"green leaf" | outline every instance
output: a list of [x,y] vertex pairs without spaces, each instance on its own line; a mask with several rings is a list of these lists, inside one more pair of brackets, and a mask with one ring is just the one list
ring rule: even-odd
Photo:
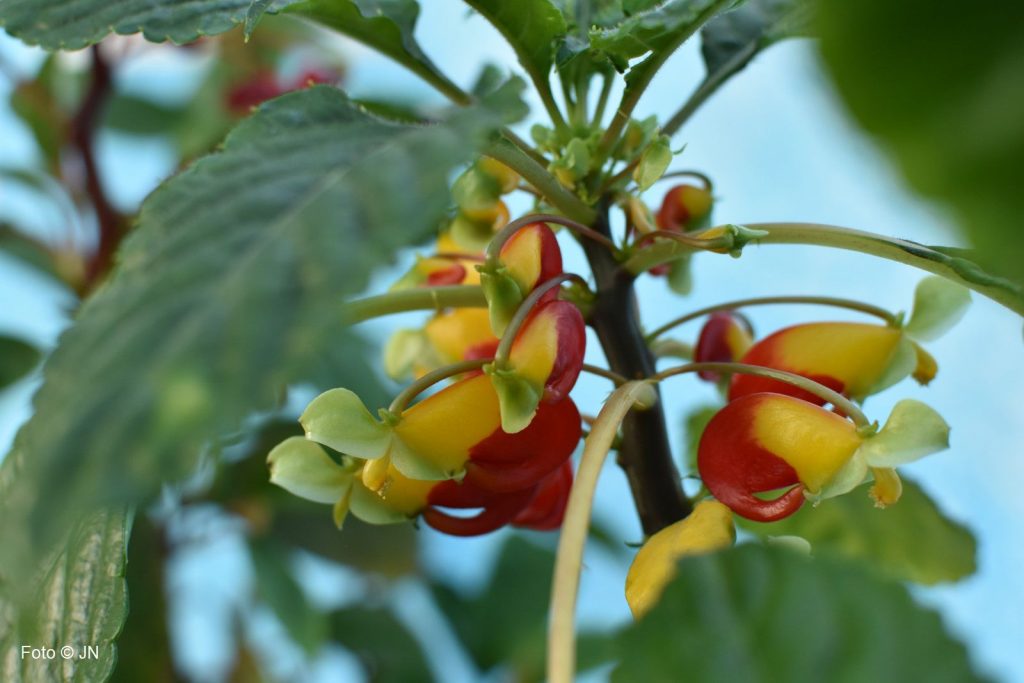
[[904,478],[902,495],[899,502],[884,509],[877,508],[867,492],[870,483],[846,495],[826,500],[816,507],[806,505],[794,515],[778,522],[762,524],[736,518],[741,527],[761,535],[793,535],[802,537],[809,541],[815,554],[834,554],[863,561],[897,579],[909,580],[928,585],[961,579],[975,573],[976,542],[968,529],[945,516],[932,499],[916,484]]
[[270,470],[270,482],[286,490],[295,495],[311,501],[326,504],[334,504],[351,488],[354,476],[332,460],[318,443],[302,437],[290,437],[271,450],[266,462]]
[[882,468],[890,468],[912,462],[924,456],[944,450],[949,447],[949,426],[936,411],[924,403],[911,399],[903,399],[896,404],[881,431],[865,440],[855,454],[871,467]]
[[567,33],[567,25],[563,16],[550,0],[518,0],[511,2],[504,0],[464,0],[468,4],[494,25],[514,49],[519,61],[534,82],[546,84],[553,63],[556,43]]
[[[163,0],[155,3],[148,0],[128,0],[112,3],[105,0],[0,0],[0,24],[12,35],[30,44],[37,44],[49,50],[76,50],[98,42],[110,32],[126,35],[140,32],[149,40],[155,42],[171,41],[180,44],[193,41],[201,36],[223,33],[244,21],[253,0]],[[290,0],[275,0],[269,10],[274,11],[288,5]]]
[[861,125],[887,147],[910,184],[916,191],[950,206],[978,251],[976,259],[985,267],[1020,280],[1024,278],[1024,234],[1019,221],[1024,212],[1024,165],[1024,89],[1019,87],[1024,59],[1024,3],[890,2],[886,0],[819,0],[817,13],[822,53],[843,99]]
[[392,429],[378,421],[367,409],[357,394],[345,388],[335,388],[319,395],[307,406],[299,420],[306,432],[307,438],[345,454],[364,459],[377,459],[387,454],[392,438]]
[[450,620],[455,631],[479,667],[487,671],[498,666],[508,667],[513,675],[505,677],[510,680],[538,681],[543,679],[545,656],[544,650],[551,577],[554,563],[554,553],[513,535],[504,545],[489,583],[478,595],[468,597],[440,584],[434,587],[435,598]]
[[[203,448],[250,412],[274,406],[284,385],[305,380],[322,380],[355,388],[376,386],[360,342],[344,330],[340,305],[345,297],[364,288],[372,268],[389,260],[395,248],[433,232],[448,206],[447,178],[505,118],[502,112],[516,89],[505,89],[492,104],[462,110],[428,128],[385,123],[359,111],[335,88],[315,87],[272,100],[233,130],[221,152],[201,160],[153,193],[144,204],[135,230],[124,244],[115,274],[83,307],[47,363],[34,414],[16,442],[26,467],[17,485],[30,493],[3,501],[0,542],[7,544],[3,565],[30,562],[33,543],[44,548],[84,505],[105,500],[141,500],[157,491],[162,481],[187,476]],[[35,505],[34,500],[61,501],[61,505]]]
[[286,12],[297,14],[318,22],[350,37],[384,54],[436,86],[457,101],[466,101],[465,95],[445,77],[424,52],[415,39],[414,32],[420,6],[413,0],[307,0],[296,2],[290,2]]
[[613,672],[612,681],[677,681],[682,676],[695,683],[718,681],[777,681],[781,672],[792,683],[875,681],[916,683],[922,681],[957,683],[983,680],[973,672],[964,646],[948,635],[938,614],[915,603],[904,586],[879,579],[860,568],[826,558],[811,560],[785,549],[746,545],[720,553],[684,559],[679,566],[679,576],[666,590],[659,604],[645,617],[619,636],[620,666]]
[[0,390],[29,373],[39,362],[41,355],[37,349],[24,341],[0,335]]
[[966,312],[971,300],[969,290],[958,284],[937,276],[932,276],[922,280],[917,286],[912,314],[905,328],[908,335],[919,341],[930,341],[940,337],[960,320]]
[[262,539],[250,542],[250,551],[256,575],[256,597],[272,609],[292,639],[310,655],[315,654],[327,637],[327,616],[316,610],[308,601],[290,566],[290,553],[288,547]]
[[369,680],[375,683],[405,683],[409,681],[433,681],[422,649],[401,622],[388,610],[363,607],[353,607],[332,613],[329,618],[330,632],[334,640],[354,654],[365,667]]
[[617,60],[633,59],[647,54],[673,50],[700,27],[708,18],[705,13],[721,4],[711,0],[669,0],[628,17],[612,28],[607,29],[595,28],[590,31],[590,45],[592,49],[600,50],[611,55]]
[[809,29],[810,5],[808,0],[749,0],[731,11],[724,13],[707,24],[702,31],[702,52],[709,79],[720,73],[730,76],[745,67],[760,51],[785,38],[807,35]]
[[[0,582],[0,650],[5,654],[0,660],[0,680],[11,683],[61,680],[70,683],[94,683],[106,680],[115,665],[116,657],[114,641],[125,620],[128,607],[126,586],[124,578],[129,521],[129,515],[122,510],[107,510],[93,513],[79,520],[74,526],[65,544],[50,555],[40,566],[40,571],[28,584],[12,581],[5,575]],[[52,659],[20,656],[23,645],[60,649],[64,646],[74,646],[75,657],[65,660],[58,654]],[[90,645],[98,648],[98,657],[85,657],[81,648]]]
[[163,135],[173,133],[182,120],[188,108],[187,106],[170,106],[157,103],[140,97],[118,93],[110,99],[105,109],[103,122],[105,126],[124,133],[136,135]]

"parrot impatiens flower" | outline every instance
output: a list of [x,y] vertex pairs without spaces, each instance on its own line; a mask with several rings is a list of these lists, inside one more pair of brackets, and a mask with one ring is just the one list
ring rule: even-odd
[[[501,246],[495,263],[488,263],[480,267],[481,282],[488,301],[491,324],[495,334],[501,335],[524,300],[537,286],[563,273],[561,252],[555,235],[545,223],[533,223],[520,228]],[[544,300],[554,299],[558,292],[553,290]]]
[[[712,314],[701,330],[693,355],[694,362],[735,362],[744,355],[753,343],[751,326],[744,317],[731,311],[720,311]],[[699,378],[716,383],[721,377],[718,372],[704,370],[698,372]]]
[[676,567],[679,559],[685,556],[709,553],[732,545],[735,538],[735,529],[730,508],[720,502],[710,499],[699,502],[688,517],[665,528],[650,537],[637,552],[626,578],[625,590],[626,598],[634,617],[638,619],[647,613],[658,601],[666,586],[676,574]]
[[[756,342],[741,359],[742,363],[782,370],[806,377],[859,402],[911,375],[922,384],[930,383],[937,371],[936,361],[918,343],[937,338],[956,323],[966,311],[970,298],[966,288],[937,277],[927,277],[918,285],[912,314],[907,324],[884,325],[848,322],[824,322],[795,325],[778,331]],[[766,391],[787,394],[821,404],[822,400],[802,390],[777,380],[758,376],[737,374],[733,376],[729,394],[731,400],[747,395]]]
[[702,227],[710,216],[713,200],[710,189],[687,184],[681,184],[673,187],[665,195],[661,206],[655,217],[656,223],[659,229],[678,232],[689,231]]
[[[739,515],[757,521],[774,521],[795,513],[806,499],[816,500],[846,493],[867,479],[870,471],[877,483],[870,493],[881,507],[895,502],[899,495],[898,478],[893,468],[948,447],[948,426],[936,412],[919,401],[905,400],[896,404],[884,428],[874,433],[874,427],[859,428],[848,419],[802,399],[775,393],[756,393],[736,398],[719,411],[706,426],[698,447],[698,468],[703,482],[715,497]],[[786,489],[780,496],[767,500],[756,495],[781,489]]]

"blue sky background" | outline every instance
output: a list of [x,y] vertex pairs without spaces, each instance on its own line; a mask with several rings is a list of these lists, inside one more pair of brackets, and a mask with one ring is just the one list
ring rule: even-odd
[[[687,146],[673,167],[701,169],[715,180],[717,222],[810,221],[854,227],[931,244],[961,243],[943,211],[913,199],[881,152],[853,126],[819,68],[813,43],[795,40],[772,48],[710,101],[673,141]],[[1024,592],[1019,572],[1024,563],[1024,501],[1019,493],[1024,480],[1024,412],[1021,407],[1024,367],[1021,319],[977,295],[965,320],[944,338],[927,346],[940,363],[939,376],[927,390],[906,381],[867,402],[869,416],[882,419],[897,400],[910,396],[930,403],[952,424],[952,449],[905,468],[952,517],[967,525],[979,538],[978,574],[956,585],[914,590],[921,600],[940,608],[949,627],[967,642],[979,667],[1005,681],[1024,681],[1024,662],[1018,654],[1024,627]],[[641,305],[650,326],[697,307],[756,294],[821,294],[861,299],[895,310],[908,310],[920,271],[857,254],[802,247],[749,247],[740,260],[709,254],[695,258],[695,294],[685,301],[670,294],[663,281],[647,278],[638,286]],[[217,638],[231,602],[246,593],[251,576],[236,533],[211,519],[209,541],[179,561],[171,580],[190,589],[175,619],[177,642],[187,665],[200,681],[225,668],[228,643]],[[495,31],[455,0],[426,2],[418,33],[429,54],[458,84],[470,85],[484,60],[516,70],[514,57]],[[65,321],[66,294],[0,255],[0,328],[51,345]],[[175,155],[163,144],[110,134],[101,140],[101,157],[115,201],[130,207],[171,170]],[[339,49],[351,58],[347,89],[355,95],[385,95],[440,104],[440,99],[414,76],[360,46],[339,39]],[[595,548],[587,556],[579,611],[589,623],[611,625],[629,618],[622,592],[623,565]],[[457,581],[481,582],[500,543],[501,533],[480,539],[454,539],[429,532],[424,561]],[[124,87],[170,99],[187,96],[203,63],[177,54],[156,54],[121,75]],[[638,107],[638,116],[672,113],[700,79],[703,70],[695,42],[672,57]],[[597,514],[627,541],[641,539],[623,476],[610,466],[601,481]],[[273,645],[281,675],[303,673],[324,681],[354,681],[352,660],[334,649],[306,668],[295,650]],[[360,593],[354,577],[311,559],[300,564],[318,601],[335,604]],[[862,317],[814,307],[763,307],[749,312],[761,334],[798,321]],[[0,105],[0,167],[31,163],[31,145],[5,105]],[[395,602],[420,633],[445,636],[418,584],[401,585]],[[0,395],[0,446],[5,446],[27,413],[32,381]],[[681,378],[669,386],[666,399],[670,417],[713,397],[711,386]],[[0,184],[0,217],[9,211],[28,217],[45,230],[56,221]],[[475,679],[471,662],[451,648],[441,647],[446,681]],[[574,393],[586,411],[595,413],[608,383],[584,376]],[[0,35],[0,55],[27,69],[39,55]],[[382,339],[397,326],[418,324],[417,316],[402,316],[366,325],[367,332]],[[263,618],[250,635],[256,642],[276,643],[281,633],[271,619]],[[578,248],[566,245],[568,266],[583,270]],[[211,580],[210,561],[219,563],[221,581]],[[664,184],[651,191],[651,204],[659,201]],[[601,361],[593,343],[591,362]]]

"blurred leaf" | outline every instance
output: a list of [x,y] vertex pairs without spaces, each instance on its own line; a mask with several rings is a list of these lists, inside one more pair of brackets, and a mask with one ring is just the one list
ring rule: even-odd
[[118,93],[111,98],[106,107],[103,124],[120,132],[137,135],[157,135],[171,133],[180,121],[187,107],[173,107],[160,104],[139,97]]
[[519,0],[512,2],[501,0],[465,0],[466,3],[482,15],[498,29],[515,51],[520,63],[535,83],[546,84],[554,59],[555,46],[560,38],[566,34],[567,24],[562,15],[550,0]]
[[702,51],[709,79],[717,73],[735,73],[744,67],[762,50],[783,39],[808,34],[810,15],[810,0],[749,0],[733,10],[725,13],[712,20],[702,29]]
[[912,187],[926,196],[949,204],[979,252],[977,258],[983,266],[1024,281],[1024,194],[1020,191],[1024,178],[1024,87],[1024,2],[940,3],[917,0],[895,3],[884,0],[818,0],[818,15],[822,54],[843,99],[862,126],[888,148]]
[[[170,41],[179,44],[190,42],[202,36],[217,35],[243,23],[254,0],[163,0],[157,3],[146,0],[125,0],[113,3],[102,0],[0,0],[0,24],[12,35],[30,44],[37,44],[49,50],[76,50],[100,41],[110,32],[126,35],[142,32],[147,40],[158,42]],[[289,4],[289,0],[274,0],[265,11],[278,11]]]
[[[429,128],[384,123],[358,110],[335,88],[315,87],[275,99],[233,130],[222,152],[204,158],[154,192],[144,204],[136,228],[123,245],[115,274],[83,306],[73,327],[63,335],[44,371],[44,383],[35,400],[36,413],[19,434],[14,450],[23,456],[24,468],[14,495],[4,497],[0,522],[4,569],[22,570],[84,506],[108,500],[137,501],[156,492],[162,481],[179,479],[190,473],[205,443],[235,428],[246,414],[274,406],[286,384],[330,375],[335,384],[358,389],[375,384],[361,343],[344,329],[339,307],[345,296],[362,290],[374,266],[388,261],[397,248],[433,232],[448,207],[447,177],[453,167],[472,158],[476,145],[506,120],[505,111],[519,108],[518,87],[506,88],[487,104],[460,110]],[[40,500],[61,500],[61,506],[35,504]]]
[[762,524],[736,518],[741,527],[761,535],[797,535],[809,540],[815,553],[830,553],[863,560],[897,578],[928,584],[959,580],[975,572],[976,542],[969,530],[946,517],[926,493],[918,485],[904,479],[902,496],[899,502],[883,510],[876,509],[864,486],[845,495],[823,501],[818,507],[806,505],[794,515],[778,522]]
[[143,515],[134,519],[128,551],[127,570],[127,590],[130,597],[127,620],[117,640],[117,663],[109,681],[113,683],[136,683],[141,680],[150,683],[174,683],[180,680],[175,670],[170,648],[165,590],[165,571],[166,551],[162,531]]
[[31,345],[23,341],[5,336],[0,336],[0,390],[16,381],[31,371],[39,362],[41,355],[39,351]]
[[313,20],[359,41],[389,57],[430,82],[442,82],[451,85],[446,78],[423,51],[415,39],[414,31],[419,12],[419,4],[414,0],[306,0],[291,3],[287,11]]
[[544,672],[548,604],[555,553],[539,547],[517,536],[511,536],[503,548],[489,583],[479,595],[468,598],[445,586],[435,585],[434,595],[442,609],[449,618],[455,631],[479,667],[486,671],[498,666],[507,666],[514,672],[513,681],[542,681]]
[[370,683],[406,683],[410,681],[433,681],[423,652],[419,644],[389,610],[360,607],[354,607],[335,612],[330,615],[330,626],[333,639],[356,655],[365,667]]
[[[33,683],[58,680],[70,683],[96,683],[106,680],[115,664],[116,656],[114,641],[124,622],[128,606],[124,576],[129,515],[123,511],[110,510],[92,513],[75,524],[65,545],[55,550],[40,565],[40,572],[27,584],[12,580],[6,575],[0,576],[0,650],[5,654],[0,660],[0,679],[6,683]],[[67,644],[75,648],[76,656],[66,660],[58,655],[53,659],[20,657],[22,645],[59,649]],[[89,645],[98,647],[98,657],[84,657],[81,648]]]
[[289,549],[282,545],[264,540],[255,540],[249,544],[256,575],[257,598],[272,609],[294,642],[303,648],[308,655],[313,655],[325,641],[327,634],[327,616],[312,606],[292,572]]
[[30,130],[48,169],[55,173],[58,169],[61,149],[68,134],[69,122],[67,117],[62,111],[49,88],[41,80],[27,81],[17,84],[11,95],[10,104],[11,109]]
[[46,246],[7,224],[0,224],[0,251],[31,267],[41,273],[53,277],[58,277],[53,260]]
[[781,672],[792,683],[883,681],[890,683],[948,682],[959,683],[982,680],[972,671],[965,648],[947,634],[937,613],[916,604],[902,585],[877,579],[861,569],[824,558],[813,560],[784,549],[745,545],[716,554],[686,558],[679,564],[679,576],[667,589],[658,605],[644,618],[625,630],[619,639],[620,664],[612,676],[613,681],[671,682],[684,678],[695,683],[726,681],[778,681]]

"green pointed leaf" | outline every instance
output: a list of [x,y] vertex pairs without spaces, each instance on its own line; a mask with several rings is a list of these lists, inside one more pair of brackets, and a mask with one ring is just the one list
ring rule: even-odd
[[333,640],[356,656],[364,666],[368,680],[374,683],[407,683],[411,681],[429,682],[434,680],[421,647],[402,623],[388,609],[365,607],[351,607],[329,614],[329,632]]
[[486,587],[474,595],[466,595],[452,587],[436,584],[432,587],[435,598],[477,666],[486,672],[502,665],[510,671],[503,679],[521,681],[543,681],[545,657],[545,638],[551,578],[554,564],[554,552],[512,535],[503,546],[494,571]]
[[969,290],[958,284],[937,276],[931,276],[922,280],[916,288],[913,310],[905,329],[908,335],[919,341],[930,341],[938,338],[950,329],[964,316],[971,300]]
[[242,23],[253,4],[270,5],[264,9],[275,11],[289,4],[290,0],[275,0],[269,3],[256,3],[252,0],[163,0],[156,2],[145,0],[127,0],[120,2],[108,2],[104,0],[0,0],[0,24],[11,34],[28,43],[40,45],[47,49],[76,50],[97,42],[112,32],[123,35],[142,32],[147,40],[156,42],[171,41],[179,44],[193,41],[201,36],[223,33]]
[[301,1],[288,0],[286,11],[313,20],[348,36],[382,53],[428,81],[438,85],[452,94],[457,90],[438,69],[424,52],[415,39],[414,32],[419,13],[419,4],[414,0],[311,0]]
[[949,426],[936,411],[924,403],[911,399],[903,399],[895,405],[884,427],[876,434],[866,440],[855,454],[871,467],[889,468],[908,463],[930,454],[944,450],[949,446]]
[[[124,623],[128,609],[127,592],[124,576],[130,515],[123,510],[105,510],[89,514],[75,524],[66,542],[40,564],[38,573],[26,583],[10,582],[6,576],[0,581],[0,653],[0,680],[11,683],[34,683],[38,681],[64,681],[70,683],[94,683],[105,680],[113,669],[117,658],[114,641]],[[66,660],[58,654],[54,659],[21,657],[22,645],[52,648],[59,652],[61,647],[69,645],[75,648],[75,656]],[[98,647],[98,656],[85,658],[81,647],[89,645]]]
[[678,681],[682,671],[692,681],[777,681],[781,672],[792,683],[818,683],[825,678],[831,681],[878,681],[914,683],[925,680],[955,683],[984,680],[973,672],[965,647],[947,633],[938,614],[915,603],[905,587],[898,583],[883,581],[863,569],[828,558],[810,559],[788,550],[749,544],[711,555],[686,558],[679,564],[679,574],[650,613],[620,635],[618,645],[621,661],[611,678],[613,682]]
[[334,504],[353,486],[352,474],[333,461],[317,443],[301,437],[290,437],[272,449],[267,458],[267,462],[270,472],[270,482],[296,495],[311,501],[326,504]]
[[39,362],[41,355],[37,349],[23,341],[9,337],[0,336],[0,390],[18,380],[30,372]]
[[[24,457],[23,496],[1,497],[0,542],[9,549],[0,559],[3,566],[27,563],[87,506],[102,500],[140,500],[158,491],[162,481],[189,475],[204,447],[251,412],[273,407],[286,384],[310,380],[372,391],[375,384],[361,343],[343,328],[341,301],[364,288],[372,268],[389,260],[395,248],[431,234],[450,202],[446,182],[453,168],[472,159],[494,129],[506,122],[506,101],[517,102],[517,87],[503,89],[492,103],[460,110],[428,127],[389,124],[363,113],[335,88],[319,86],[274,99],[234,129],[220,152],[198,161],[152,194],[144,204],[136,228],[124,243],[115,273],[83,307],[44,369],[44,384],[35,398],[36,414],[20,432],[17,447]],[[61,506],[34,504],[38,501],[61,500]]]
[[634,170],[633,178],[641,192],[645,191],[661,178],[667,169],[673,157],[667,138],[663,136],[650,144],[641,155],[640,162]]
[[546,83],[554,60],[554,52],[557,41],[567,33],[567,25],[563,16],[550,0],[518,0],[511,2],[504,0],[465,0],[467,4],[475,9],[499,30],[515,51],[519,61],[534,82]]
[[734,74],[746,66],[759,52],[785,38],[808,35],[809,30],[810,0],[748,0],[733,10],[725,13],[709,22],[702,30],[702,51],[709,79]]
[[1024,50],[1024,4],[1017,2],[972,3],[874,0],[818,0],[817,14],[822,54],[840,93],[859,123],[889,149],[913,189],[950,207],[978,251],[975,260],[992,271],[1024,281],[1024,233],[1019,222],[1024,213],[1024,164],[1024,89],[1019,87]]
[[378,421],[367,409],[358,395],[348,389],[336,388],[323,393],[312,400],[299,418],[308,439],[327,446],[341,453],[363,459],[376,459],[387,455],[392,436],[391,427]]
[[976,541],[968,529],[945,516],[933,500],[916,483],[903,479],[903,495],[896,504],[880,509],[876,507],[865,486],[847,495],[824,501],[817,507],[806,505],[794,515],[778,522],[762,524],[739,519],[741,527],[760,535],[791,535],[800,536],[810,542],[814,554],[828,553],[861,560],[900,580],[909,580],[928,585],[959,580],[976,572]]

